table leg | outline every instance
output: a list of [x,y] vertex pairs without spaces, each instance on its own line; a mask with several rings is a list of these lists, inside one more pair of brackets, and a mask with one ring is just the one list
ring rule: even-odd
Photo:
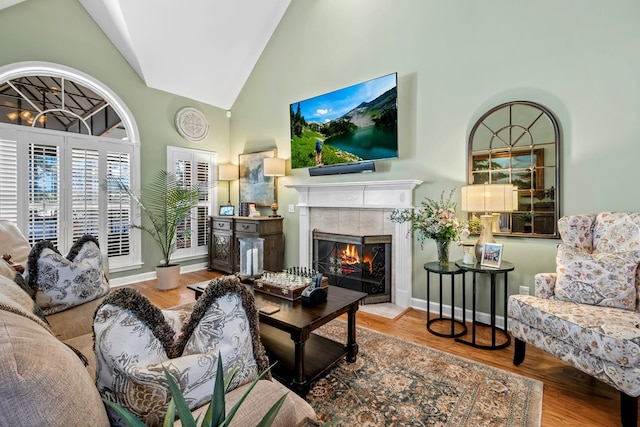
[[304,368],[304,361],[305,345],[306,341],[309,337],[309,333],[304,331],[298,334],[296,333],[291,333],[291,338],[294,342],[294,376],[292,384],[296,389],[301,390],[305,387],[306,378]]
[[442,290],[443,284],[443,274],[439,274],[439,318],[442,319],[443,317],[443,294]]
[[[507,320],[508,318],[507,314],[508,306],[508,275],[505,271],[504,276],[504,304],[504,312],[503,310],[504,323],[503,328],[505,332],[508,336]],[[510,341],[510,337],[509,335],[509,339]]]
[[495,348],[496,342],[496,296],[497,298],[496,291],[496,274],[490,274],[491,298],[490,306],[491,326],[492,338],[492,342],[491,346]]
[[473,272],[473,279],[472,300],[473,298],[472,305],[472,342],[474,346],[476,343],[476,272]]
[[462,277],[462,320],[463,324],[466,325],[466,273],[463,272]]
[[431,272],[427,271],[427,324],[426,322],[427,328],[429,327],[430,317],[430,273]]
[[[451,282],[451,335],[454,336],[455,334],[455,279],[455,275],[452,274],[450,277]],[[442,294],[441,292],[440,300],[442,301]]]
[[350,363],[355,363],[358,352],[358,345],[356,341],[356,313],[358,309],[358,303],[354,303],[356,304],[351,305],[347,314],[348,316],[348,332],[347,349],[346,347],[347,355],[346,361]]
[[[456,319],[455,310],[455,276],[461,271],[434,271],[430,270],[425,267],[427,270],[427,320],[426,324],[428,332],[440,337],[451,338],[457,338],[467,333],[467,328],[464,320],[462,321]],[[430,278],[432,273],[436,273],[439,275],[438,288],[439,292],[438,315],[432,319],[431,312],[431,303]],[[451,315],[446,319],[443,314],[444,304],[443,293],[444,281],[443,276],[450,276],[451,306]],[[432,324],[442,322],[450,322],[450,328],[449,332],[441,332],[432,328]],[[458,332],[456,332],[456,324],[460,326]],[[463,320],[465,316],[463,312]],[[465,298],[463,293],[463,299]]]
[[[456,341],[478,348],[490,350],[496,350],[504,348],[510,345],[511,339],[506,326],[507,300],[506,296],[508,287],[507,274],[505,271],[504,290],[505,295],[504,299],[505,327],[501,328],[497,327],[496,322],[498,301],[496,277],[499,273],[495,272],[490,272],[490,324],[480,323],[491,328],[491,344],[478,344],[476,338],[476,326],[477,322],[476,317],[477,281],[476,272],[473,272],[473,290],[472,313],[472,335],[471,342],[457,338]],[[497,340],[498,331],[504,336],[504,341],[498,345]],[[465,277],[463,274],[463,290],[465,285]],[[465,306],[464,293],[463,294],[463,306]]]

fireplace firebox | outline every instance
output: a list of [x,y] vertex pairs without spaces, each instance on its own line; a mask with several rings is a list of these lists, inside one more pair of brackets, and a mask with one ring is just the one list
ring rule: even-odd
[[391,235],[360,236],[322,232],[313,230],[313,267],[327,278],[331,285],[364,292],[369,295],[363,300],[363,304],[391,302]]

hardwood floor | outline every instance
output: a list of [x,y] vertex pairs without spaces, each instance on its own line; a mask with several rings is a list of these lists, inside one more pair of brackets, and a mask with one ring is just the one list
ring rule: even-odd
[[[518,367],[512,364],[513,345],[505,349],[494,351],[480,350],[456,342],[452,339],[437,337],[426,330],[426,312],[414,309],[409,309],[395,319],[388,319],[359,311],[357,315],[358,325],[476,361],[528,377],[538,379],[544,383],[542,418],[542,426],[619,426],[619,392],[607,385],[565,364],[559,360],[531,346],[527,346],[527,355],[524,362]],[[190,284],[212,279],[222,274],[204,270],[181,275],[181,284],[178,288],[166,291],[155,290],[155,280],[146,281],[127,286],[138,290],[160,308],[165,308],[194,301],[194,293],[185,287]]]

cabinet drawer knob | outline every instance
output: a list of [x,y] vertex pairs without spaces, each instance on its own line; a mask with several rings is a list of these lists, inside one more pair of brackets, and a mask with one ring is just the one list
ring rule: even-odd
[[247,225],[242,225],[242,229],[245,230],[246,230],[250,227]]
[[221,228],[224,226],[224,223],[218,223],[217,226]]

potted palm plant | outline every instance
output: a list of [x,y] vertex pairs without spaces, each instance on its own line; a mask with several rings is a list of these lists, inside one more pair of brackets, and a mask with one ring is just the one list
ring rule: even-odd
[[181,230],[192,211],[197,206],[199,198],[199,185],[184,185],[176,175],[161,169],[149,183],[143,186],[139,194],[132,190],[128,184],[119,178],[112,177],[107,179],[107,184],[110,189],[116,188],[126,193],[139,207],[142,215],[147,218],[148,223],[131,224],[132,227],[137,228],[149,234],[157,245],[162,254],[162,259],[156,268],[157,282],[157,290],[173,289],[179,285],[180,265],[171,263],[171,257],[175,251],[178,232],[188,234],[188,230]]

